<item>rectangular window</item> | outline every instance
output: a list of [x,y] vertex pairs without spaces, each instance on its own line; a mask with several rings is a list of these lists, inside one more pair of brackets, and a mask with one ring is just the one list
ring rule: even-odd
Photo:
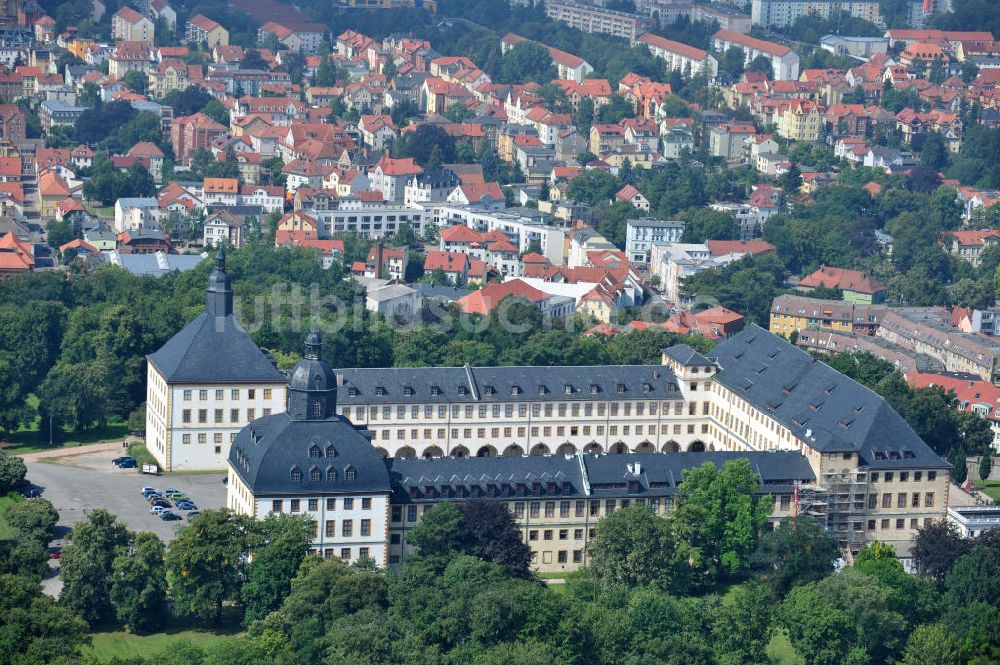
[[325,520],[325,537],[335,537],[335,520]]
[[600,502],[596,500],[592,500],[590,503],[590,516],[598,516],[600,511]]
[[277,500],[272,500],[272,512],[278,513],[282,512],[283,501],[279,499]]
[[912,494],[911,499],[911,507],[916,508],[920,507],[920,493],[918,492]]
[[897,498],[897,508],[906,508],[907,495],[904,491],[904,493],[898,493]]
[[192,400],[192,390],[188,389],[184,389],[186,390],[183,390],[183,400],[188,401]]
[[343,498],[343,510],[354,510],[354,498]]
[[615,511],[616,507],[616,500],[610,499],[605,501],[605,515],[611,514]]
[[529,518],[538,518],[540,511],[540,502],[531,502],[529,505]]
[[413,523],[417,521],[417,507],[413,505],[409,505],[411,506],[407,506],[407,522]]
[[525,510],[525,504],[522,502],[515,502],[514,507],[514,514],[517,519],[523,519]]
[[553,539],[553,530],[544,530],[543,535],[543,540],[550,541]]
[[371,519],[362,519],[360,522],[360,536],[371,536]]
[[558,554],[558,558],[557,556],[558,563],[563,563],[563,564],[567,563],[567,551],[559,551]]
[[529,541],[537,541],[538,539],[538,531],[536,530],[530,530],[529,533]]
[[199,400],[203,401],[208,399],[208,393],[207,389],[202,389],[200,390],[199,391]]
[[560,504],[560,517],[565,518],[570,516],[570,501],[562,501]]
[[788,495],[784,495],[780,497],[780,509],[783,511],[789,511],[791,502],[791,497],[787,496]]
[[308,499],[308,510],[311,511],[317,511],[318,509],[318,499]]
[[300,499],[290,499],[290,512],[296,513],[300,511]]
[[347,537],[351,537],[353,534],[353,520],[343,520],[342,525],[342,536]]
[[936,471],[928,471],[927,474],[927,480],[930,481],[935,481],[936,479]]
[[255,389],[248,389],[248,398],[252,400],[255,399],[256,395],[255,393],[256,393]]
[[576,563],[581,563],[582,561],[582,550],[573,550],[573,556],[572,554],[573,562]]
[[336,498],[326,498],[326,510],[330,511],[335,510],[336,504]]
[[363,547],[359,548],[359,558],[362,559],[368,559],[369,557],[369,548],[367,547]]
[[550,518],[554,517],[555,511],[555,502],[551,501],[547,501],[545,504],[545,517]]
[[361,503],[362,510],[371,510],[372,502],[371,498],[362,498]]
[[341,548],[340,555],[341,560],[350,560],[351,556],[351,548]]
[[925,507],[934,507],[934,492],[926,492],[924,496],[924,501]]
[[569,533],[567,529],[560,529],[558,535],[559,540],[567,540],[568,538],[568,533]]
[[884,493],[882,496],[882,508],[891,508],[892,502],[892,497],[890,493]]
[[183,434],[182,437],[182,443],[185,444],[190,444],[191,442],[191,435],[189,434]]
[[880,523],[880,528],[883,529],[889,529],[890,527],[890,520],[888,519],[882,519]]
[[215,399],[218,400],[223,400],[224,398],[224,390],[222,389],[216,389],[215,392]]

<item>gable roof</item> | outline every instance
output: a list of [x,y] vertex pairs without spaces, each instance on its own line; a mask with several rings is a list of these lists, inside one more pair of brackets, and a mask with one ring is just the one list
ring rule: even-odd
[[812,288],[821,287],[834,288],[861,293],[872,294],[883,291],[887,288],[871,276],[861,272],[848,269],[829,267],[822,265],[819,269],[799,282],[800,286]]

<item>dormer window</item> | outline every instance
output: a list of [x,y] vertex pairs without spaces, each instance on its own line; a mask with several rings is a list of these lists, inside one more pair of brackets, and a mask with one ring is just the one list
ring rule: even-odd
[[440,388],[437,386],[432,386],[431,389],[431,395],[434,396],[438,396],[442,393],[441,392]]
[[468,389],[467,387],[463,385],[464,386],[459,386],[458,391],[459,395],[460,395],[464,396],[468,394]]
[[336,450],[333,445],[329,445],[326,449],[325,454],[326,458],[334,458],[337,454]]
[[353,397],[359,396],[358,395],[358,391],[356,387],[349,387],[348,390],[348,396]]
[[490,395],[491,395],[495,394],[495,390],[493,386],[487,385],[484,390],[485,394]]
[[547,391],[546,387],[543,385],[539,385],[538,388],[538,394],[540,395],[544,395],[548,392]]
[[409,386],[405,386],[403,390],[403,394],[408,397],[413,396],[414,392],[413,388]]
[[564,393],[567,394],[572,394],[573,392],[573,388],[571,385],[567,384],[564,387]]
[[345,481],[352,481],[356,479],[356,470],[352,467],[348,467],[345,471]]
[[625,391],[625,384],[620,383],[616,385],[616,392],[619,393],[624,393]]
[[316,446],[312,446],[309,451],[309,458],[318,458],[322,455],[320,449]]
[[322,405],[318,400],[312,404],[312,416],[317,418],[321,416],[322,412]]
[[321,480],[321,473],[319,469],[315,467],[310,469],[310,481],[316,482]]
[[326,481],[336,481],[337,477],[337,470],[331,467],[328,467],[326,473]]
[[297,466],[292,468],[290,473],[291,481],[296,482],[300,482],[302,479],[302,474],[301,470]]
[[651,384],[647,383],[643,383],[642,387],[642,391],[643,393],[647,393],[651,392],[652,387]]
[[596,384],[591,384],[590,387],[590,394],[598,394],[599,392],[599,386]]
[[520,387],[515,385],[516,386],[512,386],[511,391],[511,395],[515,396],[520,395],[521,391]]

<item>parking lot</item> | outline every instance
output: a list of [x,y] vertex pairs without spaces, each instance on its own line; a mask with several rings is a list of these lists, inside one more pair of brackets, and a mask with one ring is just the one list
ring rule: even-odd
[[[76,523],[84,519],[88,511],[101,507],[115,515],[133,531],[151,531],[167,542],[173,539],[178,528],[188,523],[186,519],[178,521],[165,521],[149,513],[149,505],[139,493],[140,487],[149,486],[163,490],[169,487],[181,490],[197,505],[199,510],[224,507],[227,487],[223,484],[224,472],[196,474],[172,474],[164,476],[142,475],[135,469],[118,469],[110,462],[121,453],[115,449],[53,460],[28,462],[28,479],[33,485],[42,489],[42,497],[50,501],[59,512],[58,535],[62,536]],[[183,516],[185,512],[174,510]]]

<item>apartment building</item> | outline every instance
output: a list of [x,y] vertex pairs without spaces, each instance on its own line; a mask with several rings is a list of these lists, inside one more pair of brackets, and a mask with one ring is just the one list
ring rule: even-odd
[[744,64],[749,65],[757,56],[763,56],[771,61],[774,80],[797,80],[799,76],[799,56],[789,47],[779,44],[755,38],[728,30],[723,29],[714,34],[712,38],[712,44],[713,50],[723,53],[731,47],[736,47],[744,50]]
[[112,38],[117,41],[127,41],[144,42],[150,45],[154,44],[154,23],[149,19],[130,7],[122,7],[113,15],[111,20]]
[[272,360],[259,349],[233,314],[233,296],[229,276],[225,273],[225,252],[220,245],[206,291],[206,310],[169,340],[157,351],[147,356],[146,445],[163,471],[224,469],[228,458],[230,445],[240,430],[259,417],[281,412],[285,410],[286,378],[276,368]]
[[[475,206],[436,205],[425,209],[431,218],[428,223],[433,223],[440,228],[456,224],[463,224],[483,235],[497,230],[505,235],[521,254],[526,252],[534,245],[547,260],[554,265],[563,265],[568,244],[567,231],[562,228],[546,223],[546,216],[533,211],[494,211]],[[443,249],[462,251],[457,247],[449,247]],[[530,213],[538,216],[526,216]]]
[[352,560],[368,558],[383,566],[394,566],[407,550],[407,532],[439,501],[496,500],[508,505],[541,571],[573,570],[586,564],[586,547],[598,519],[632,503],[647,505],[659,514],[670,511],[683,470],[707,462],[719,465],[732,458],[748,459],[761,478],[761,492],[774,497],[773,520],[805,514],[828,529],[845,550],[855,551],[875,541],[890,543],[905,563],[916,529],[947,515],[950,466],[933,452],[882,398],[759,327],[751,326],[721,342],[708,358],[683,345],[665,349],[661,365],[622,367],[534,367],[359,369],[344,370],[340,377],[319,360],[319,336],[309,335],[305,358],[290,375],[288,411],[258,420],[239,432],[229,456],[229,508],[261,517],[273,512],[309,513],[318,523],[313,553]]
[[869,305],[786,294],[775,298],[771,305],[769,328],[770,332],[788,338],[793,333],[800,333],[807,329],[852,333],[870,336],[874,335],[883,318],[890,309],[884,305]]
[[884,27],[884,20],[880,10],[878,0],[751,0],[751,21],[753,25],[762,27],[789,28],[801,17],[816,16],[826,19],[834,12],[845,12],[854,18],[861,19]]
[[650,251],[654,243],[669,243],[680,242],[685,226],[684,221],[668,220],[661,220],[650,217],[645,217],[637,219],[628,219],[626,226],[626,242],[625,251],[628,258],[632,263],[648,264],[650,259]]
[[906,350],[926,355],[941,362],[948,372],[964,372],[976,375],[985,381],[995,382],[999,380],[998,361],[1000,357],[1000,343],[988,336],[978,333],[962,333],[951,326],[951,313],[947,308],[931,307],[923,308],[914,307],[910,308],[893,308],[884,315],[876,335]]
[[576,3],[565,0],[556,1],[550,0],[546,3],[546,15],[551,19],[565,23],[584,32],[608,34],[626,39],[633,42],[651,26],[651,19],[642,15],[612,10],[596,5]]
[[841,353],[865,352],[892,364],[895,369],[905,376],[920,372],[944,372],[944,367],[942,363],[925,355],[905,350],[877,337],[859,333],[836,331],[818,328],[807,328],[800,331],[795,342],[798,347],[811,353],[835,355]]
[[335,207],[322,210],[308,208],[303,210],[319,222],[319,237],[328,238],[338,233],[353,233],[364,238],[375,239],[391,235],[404,225],[408,225],[420,236],[429,222],[427,213],[423,208],[392,202],[370,202],[360,199],[340,199]]
[[673,71],[679,71],[688,76],[704,74],[711,78],[715,77],[718,72],[718,61],[711,55],[700,49],[650,33],[645,33],[638,38],[637,42],[646,46],[655,57],[665,60],[667,68]]
[[225,46],[229,44],[229,32],[217,22],[201,14],[197,14],[189,18],[185,30],[185,41],[199,45],[206,44],[209,49],[214,49],[217,45]]
[[[580,57],[544,44],[539,44],[549,51],[553,66],[556,68],[558,74],[557,78],[582,83],[589,74],[593,73],[594,69],[592,65]],[[514,33],[508,33],[501,40],[501,53],[506,53],[519,43],[530,40]]]

